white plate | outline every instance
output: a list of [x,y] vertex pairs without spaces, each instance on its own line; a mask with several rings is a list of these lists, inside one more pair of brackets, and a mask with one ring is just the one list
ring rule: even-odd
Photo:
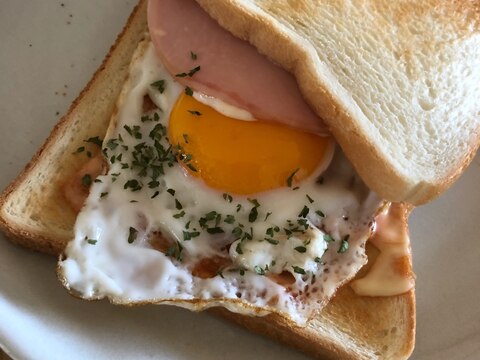
[[[218,359],[305,359],[303,355],[206,314],[194,314],[172,307],[146,307],[129,309],[111,306],[105,302],[87,303],[71,298],[58,283],[55,276],[55,259],[13,246],[1,238],[0,243],[0,343],[15,359],[97,359],[101,358]],[[100,1],[35,1],[3,0],[0,7],[0,135],[0,187],[4,188],[24,166],[95,70],[124,23],[135,1],[104,0]],[[480,205],[480,160],[479,156],[456,185],[438,200],[415,211],[411,221],[411,228],[417,284],[418,321],[417,344],[413,359],[477,359],[480,355]]]

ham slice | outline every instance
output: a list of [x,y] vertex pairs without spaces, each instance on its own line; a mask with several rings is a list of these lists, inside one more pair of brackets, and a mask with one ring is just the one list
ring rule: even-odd
[[249,43],[235,37],[221,27],[193,0],[149,0],[148,11],[148,22],[150,34],[157,53],[170,73],[175,76],[180,83],[196,91],[219,99],[225,102],[248,111],[258,119],[277,122],[307,131],[320,134],[327,134],[327,130],[322,121],[304,101],[294,77],[262,55]]

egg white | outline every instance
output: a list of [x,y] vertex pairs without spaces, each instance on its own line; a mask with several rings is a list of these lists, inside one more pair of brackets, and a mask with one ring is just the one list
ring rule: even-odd
[[[159,124],[167,128],[170,114],[178,96],[185,90],[165,69],[156,56],[152,45],[147,41],[140,45],[130,67],[130,75],[119,98],[118,112],[112,120],[104,145],[108,160],[112,158],[108,174],[99,177],[92,187],[88,198],[76,221],[75,236],[66,249],[64,259],[59,263],[60,271],[69,289],[85,298],[108,297],[118,303],[153,302],[201,299],[203,307],[222,305],[232,309],[230,301],[245,303],[242,311],[251,314],[280,313],[302,324],[331,297],[339,286],[352,277],[365,262],[364,243],[370,234],[372,218],[382,202],[365,188],[341,153],[337,153],[329,169],[325,173],[327,161],[295,190],[288,186],[267,192],[248,196],[237,196],[209,188],[201,180],[192,177],[177,163],[164,167],[165,174],[158,178],[159,185],[149,188],[147,178],[138,177],[138,171],[124,166],[133,162],[132,149],[143,141],[150,147],[154,142],[148,135]],[[215,256],[228,257],[233,263],[212,278],[202,279],[192,275],[191,268],[201,260]],[[219,224],[224,233],[212,234],[199,226],[199,219],[214,211],[222,216]],[[177,248],[175,253],[166,254],[152,246],[150,239],[151,232],[159,232]],[[141,121],[144,95],[149,96],[159,109],[148,114],[151,120],[158,115],[158,121]],[[288,290],[268,277],[269,273],[279,274],[288,271],[295,280]],[[298,221],[305,225],[304,231],[288,235],[283,229],[289,227],[288,220],[298,227]],[[235,239],[231,231],[243,224],[243,237],[253,234],[253,238]],[[143,183],[142,190],[134,191],[125,184],[133,179]],[[161,79],[165,81],[163,93],[150,85]],[[129,134],[125,126],[131,130],[137,125],[141,140]],[[255,206],[258,214],[256,221],[250,222],[249,216]],[[193,238],[185,240],[185,232],[200,233]],[[224,222],[228,214],[236,218],[233,224]],[[170,145],[164,136],[160,141],[165,149]],[[279,230],[272,236],[265,235],[277,226]],[[318,184],[317,179],[323,173],[324,184]],[[300,216],[306,205],[309,215]]]

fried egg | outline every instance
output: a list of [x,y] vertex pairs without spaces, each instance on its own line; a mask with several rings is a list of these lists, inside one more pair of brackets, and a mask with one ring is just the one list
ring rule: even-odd
[[109,298],[112,302],[124,304],[151,302],[173,304],[197,310],[219,305],[240,313],[260,315],[276,312],[302,325],[325,304],[339,286],[353,277],[366,260],[364,245],[372,230],[372,220],[382,202],[365,187],[332,139],[271,123],[266,119],[256,120],[247,112],[182,86],[165,70],[149,41],[141,43],[130,66],[130,76],[123,89],[104,144],[104,154],[109,162],[109,171],[95,180],[87,200],[76,221],[74,239],[69,243],[59,264],[60,275],[66,287],[73,293],[87,299]]

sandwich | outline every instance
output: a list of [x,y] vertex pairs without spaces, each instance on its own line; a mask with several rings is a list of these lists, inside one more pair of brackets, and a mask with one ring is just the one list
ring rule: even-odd
[[[201,64],[212,52],[187,46],[181,57],[168,63],[173,52],[165,52],[165,27],[169,18],[166,7],[194,8],[193,16],[206,16],[194,2],[150,1],[149,8],[162,7],[162,12],[150,11],[149,16],[164,14],[158,29],[150,19],[150,36],[146,36],[145,3],[141,2],[103,68],[47,142],[38,157],[3,195],[2,226],[11,237],[29,247],[61,255],[59,277],[73,294],[86,298],[109,297],[114,303],[170,302],[197,310],[220,305],[243,316],[216,310],[254,330],[285,340],[319,357],[324,350],[331,356],[354,357],[407,357],[413,346],[414,310],[411,265],[405,233],[408,205],[382,200],[403,201],[418,204],[431,198],[447,187],[468,163],[478,147],[478,119],[458,124],[462,132],[450,150],[449,165],[433,172],[413,167],[402,173],[406,159],[386,160],[396,152],[380,139],[358,128],[369,116],[361,117],[355,105],[361,104],[360,94],[374,95],[363,88],[343,98],[346,78],[326,83],[334,69],[323,69],[329,62],[318,64],[309,57],[311,48],[302,49],[301,28],[293,34],[285,30],[285,8],[237,2],[200,3],[222,26],[253,43],[259,50],[295,74],[303,95],[326,123],[326,127],[315,115],[310,129],[300,128],[298,143],[307,148],[300,160],[317,155],[311,170],[302,162],[288,163],[289,150],[280,153],[281,160],[263,160],[235,171],[248,156],[243,150],[231,169],[221,156],[234,157],[239,151],[228,152],[228,147],[245,126],[265,126],[264,136],[253,149],[282,137],[273,125],[250,121],[253,115],[266,110],[260,107],[247,111],[233,99],[210,95],[201,76],[216,59]],[[353,291],[373,295],[365,285],[389,251],[382,249],[381,225],[391,213],[398,220],[401,237],[400,273],[407,286],[383,299],[353,296]],[[362,319],[353,324],[342,305],[365,316],[365,309],[386,310],[380,326],[402,333],[394,339],[362,339]],[[38,172],[48,174],[48,204],[55,200],[51,216],[27,217],[29,211],[37,212],[45,194],[35,192],[26,204],[19,204],[19,196],[32,184],[31,177]],[[366,260],[363,250],[366,239],[372,235],[374,224],[378,224],[376,245],[381,255],[369,254],[373,267],[366,277],[338,290],[335,299],[326,305],[338,287],[352,278]],[[256,178],[248,170],[262,170],[268,162],[280,173],[275,184],[261,189],[263,176]],[[430,99],[432,115],[426,125],[440,144],[439,118],[434,99]],[[206,131],[198,128],[203,120],[214,119],[226,123],[232,118],[233,129],[215,133],[219,123],[207,123]],[[227,131],[233,132],[219,154],[201,147],[221,141]],[[264,152],[253,152],[253,160],[288,145],[268,143]],[[438,162],[437,154],[419,154],[426,158],[411,160],[415,165]],[[276,37],[286,36],[284,51],[280,55],[271,47]],[[296,9],[298,26],[309,19],[307,7]],[[76,133],[77,140],[64,144],[59,135]],[[327,127],[341,146],[345,155],[326,134]],[[82,191],[88,193],[88,200],[72,200]],[[314,74],[307,72],[312,63],[321,68]],[[289,127],[287,140],[297,137]],[[217,155],[212,162],[201,155]],[[458,82],[459,88],[476,82]],[[315,287],[317,283],[329,284],[328,288]],[[298,128],[299,119],[287,125]],[[170,69],[183,63],[193,66]],[[309,108],[300,118],[309,119]],[[51,170],[62,163],[62,172]],[[281,59],[294,53],[297,59]],[[254,73],[254,79],[270,70]],[[333,206],[326,200],[335,194]],[[370,109],[385,110],[373,103]],[[129,64],[129,73],[119,70]],[[76,218],[75,237],[71,232]],[[420,108],[428,107],[422,98]],[[402,134],[397,127],[391,133]],[[163,214],[155,220],[151,214]],[[103,121],[93,121],[92,114]],[[356,96],[354,105],[347,102]],[[109,242],[109,238],[126,240]],[[342,87],[333,85],[344,80]],[[328,11],[334,14],[334,3]],[[287,168],[275,168],[280,163]]]

